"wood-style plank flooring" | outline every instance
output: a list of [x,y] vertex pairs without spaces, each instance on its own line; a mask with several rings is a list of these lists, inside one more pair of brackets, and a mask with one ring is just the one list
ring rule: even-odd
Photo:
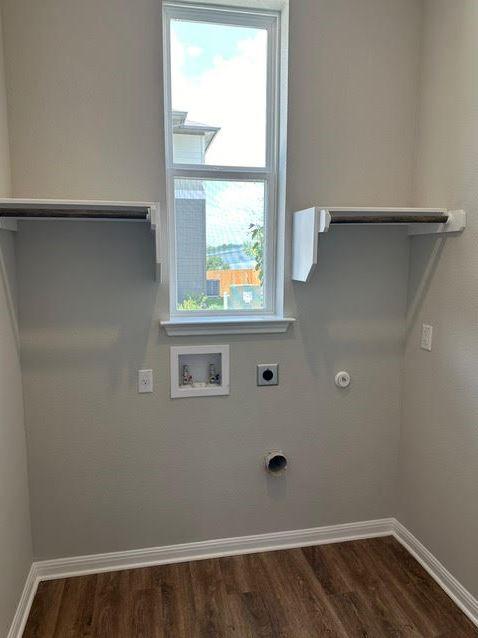
[[320,546],[123,571],[44,582],[39,586],[23,638],[166,638],[275,637],[279,638],[342,637],[429,637],[452,638],[478,637],[478,631],[411,555],[392,537]]

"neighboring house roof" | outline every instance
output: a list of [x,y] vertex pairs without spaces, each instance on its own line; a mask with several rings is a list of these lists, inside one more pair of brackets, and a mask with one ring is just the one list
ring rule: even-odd
[[187,120],[187,111],[173,111],[172,115],[173,123],[173,133],[191,135],[201,135],[205,137],[205,150],[208,149],[214,138],[219,131],[221,127],[215,127],[197,122]]
[[208,256],[218,256],[227,264],[231,270],[236,269],[254,269],[256,266],[256,261],[251,256],[246,254],[243,245],[238,244],[222,247],[210,247],[207,252]]

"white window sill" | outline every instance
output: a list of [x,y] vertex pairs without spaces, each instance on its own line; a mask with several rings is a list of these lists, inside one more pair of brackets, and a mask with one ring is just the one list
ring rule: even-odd
[[273,317],[237,317],[229,316],[227,317],[198,317],[176,318],[161,322],[161,325],[169,336],[183,336],[206,335],[231,334],[273,334],[284,333],[288,330],[289,326],[295,322],[295,318]]

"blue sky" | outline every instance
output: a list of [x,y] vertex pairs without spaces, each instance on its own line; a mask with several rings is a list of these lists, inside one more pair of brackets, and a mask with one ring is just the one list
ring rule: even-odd
[[194,48],[199,55],[188,56],[187,63],[184,67],[184,73],[188,76],[196,76],[213,67],[214,58],[220,56],[226,59],[234,58],[238,53],[238,42],[254,38],[256,34],[255,29],[234,26],[216,25],[208,23],[200,23],[172,20],[171,29],[185,48]]

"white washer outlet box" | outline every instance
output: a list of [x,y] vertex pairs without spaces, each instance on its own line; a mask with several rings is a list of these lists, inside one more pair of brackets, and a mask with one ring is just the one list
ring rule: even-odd
[[230,368],[229,364],[230,354],[229,345],[200,345],[196,346],[171,346],[170,353],[171,399],[209,396],[230,395]]

